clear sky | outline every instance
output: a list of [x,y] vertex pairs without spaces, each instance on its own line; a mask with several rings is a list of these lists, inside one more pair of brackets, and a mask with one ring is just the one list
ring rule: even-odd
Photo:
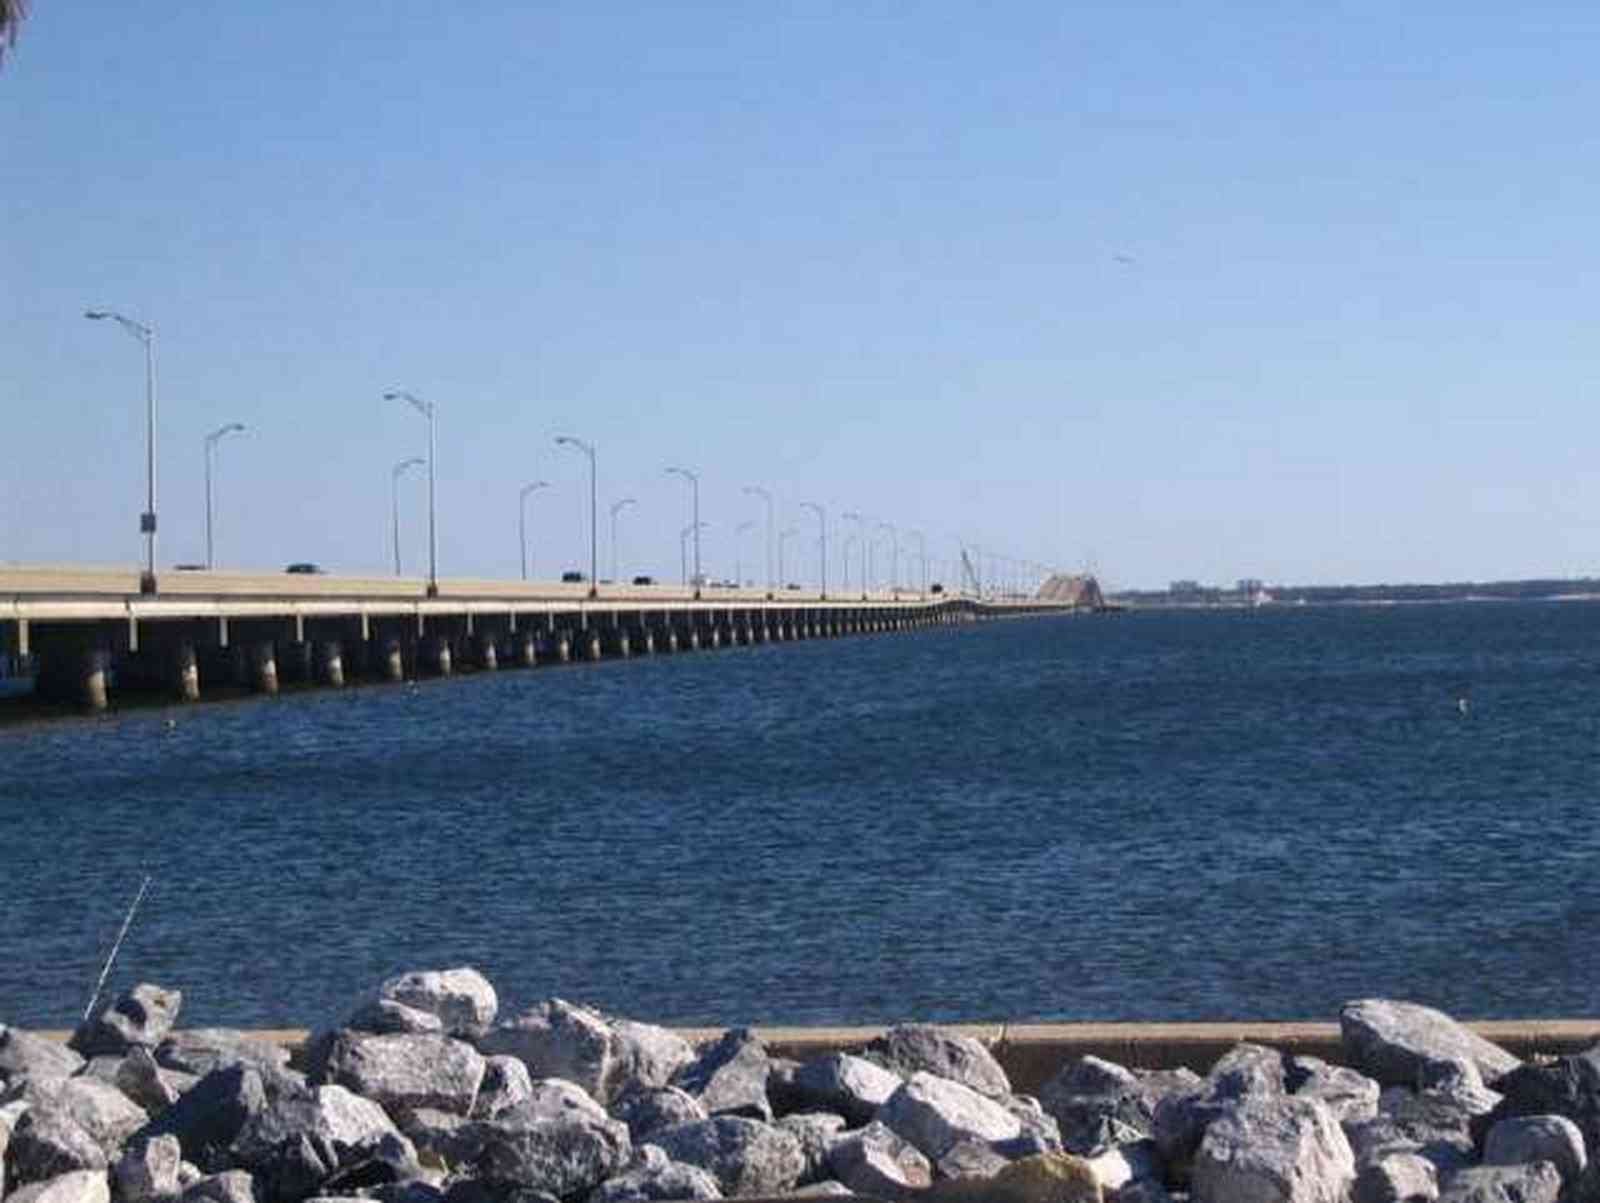
[[[699,470],[708,572],[758,574],[760,502],[742,489],[759,484],[777,496],[791,578],[815,580],[815,501],[829,508],[834,579],[851,509],[926,535],[931,558],[948,561],[958,540],[1073,569],[1091,561],[1112,588],[1256,577],[1289,584],[1600,574],[1600,477],[1596,470],[1600,292],[1600,9],[1591,3],[952,2],[675,3],[359,0],[34,1],[0,88],[0,560],[136,562],[144,487],[143,365],[138,343],[83,310],[119,309],[158,330],[160,564],[204,556],[203,435],[230,420],[251,428],[219,446],[216,549],[220,566],[273,568],[307,559],[344,572],[389,570],[390,466],[427,448],[425,422],[381,393],[406,388],[437,403],[441,574],[515,576],[519,485],[549,480],[529,501],[537,573],[587,566],[587,461],[552,440],[570,432],[598,446],[603,574],[612,501],[637,499],[620,517],[622,571],[676,578],[690,491],[666,466]],[[425,564],[425,477],[401,482],[406,570]]]

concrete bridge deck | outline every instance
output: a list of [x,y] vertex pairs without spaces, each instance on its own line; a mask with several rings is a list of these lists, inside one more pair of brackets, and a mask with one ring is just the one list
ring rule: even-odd
[[901,590],[819,592],[814,590],[571,582],[441,579],[435,591],[421,578],[176,570],[159,574],[157,592],[141,593],[138,567],[0,565],[0,671],[31,678],[41,698],[103,709],[110,689],[163,693],[194,701],[204,682],[275,692],[280,677],[340,685],[348,674],[397,679],[420,673],[447,674],[463,664],[480,669],[558,661],[886,631],[1037,612],[1068,613],[1075,607],[1054,599],[983,599]]

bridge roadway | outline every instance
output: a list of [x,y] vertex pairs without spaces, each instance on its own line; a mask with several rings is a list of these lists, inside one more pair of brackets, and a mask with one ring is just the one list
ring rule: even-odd
[[157,593],[140,594],[138,567],[0,565],[0,670],[33,679],[42,699],[104,709],[112,692],[151,692],[195,701],[204,685],[276,692],[280,678],[340,685],[349,674],[395,680],[419,674],[447,674],[463,664],[476,668],[689,650],[701,647],[887,631],[1027,613],[1071,611],[1071,604],[1037,599],[984,600],[903,590],[821,594],[812,590],[622,584],[442,578],[432,596],[421,578],[172,570],[159,575]]

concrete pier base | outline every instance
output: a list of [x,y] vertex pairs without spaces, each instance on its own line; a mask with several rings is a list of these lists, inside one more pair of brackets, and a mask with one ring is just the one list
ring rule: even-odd
[[601,637],[598,632],[589,632],[584,641],[584,650],[585,658],[592,662],[602,659],[603,650]]
[[484,671],[496,671],[498,667],[498,649],[496,641],[492,636],[479,636],[473,640],[473,653],[475,666]]
[[532,632],[524,632],[515,637],[513,646],[515,662],[522,667],[531,668],[537,664],[537,642]]
[[340,689],[345,683],[342,643],[336,640],[318,641],[314,646],[315,655],[316,680],[323,685]]
[[669,628],[664,635],[664,648],[669,653],[677,653],[680,649],[679,637],[677,631]]
[[691,627],[688,631],[685,643],[686,647],[690,650],[699,650],[701,646],[701,637],[698,628]]
[[722,638],[720,628],[713,626],[708,630],[708,643],[709,647],[715,649],[721,647]]
[[447,637],[435,636],[423,640],[418,649],[419,671],[424,670],[438,676],[450,676],[453,671],[453,656],[450,642]]
[[392,682],[400,682],[404,680],[405,674],[404,653],[401,641],[395,637],[377,643],[373,650],[373,659],[376,672],[382,679]]
[[624,630],[617,630],[612,632],[609,642],[611,654],[619,658],[628,658],[632,651],[632,641],[628,632]]
[[567,663],[571,661],[572,649],[571,640],[567,633],[563,631],[554,636],[553,653],[557,663]]
[[653,655],[656,651],[654,634],[647,629],[642,629],[631,636],[640,654],[645,655]]
[[104,711],[108,705],[109,654],[103,649],[95,647],[61,652],[43,657],[38,663],[35,690],[39,697],[49,701],[78,707],[91,712]]
[[254,643],[249,649],[249,684],[256,692],[272,695],[279,691],[278,669],[275,645],[269,641]]

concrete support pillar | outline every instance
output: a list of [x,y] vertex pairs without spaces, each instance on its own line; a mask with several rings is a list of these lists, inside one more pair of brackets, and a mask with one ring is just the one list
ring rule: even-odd
[[278,669],[275,645],[270,641],[261,641],[251,645],[249,649],[250,686],[257,692],[272,695],[279,691]]
[[444,636],[432,636],[424,639],[419,643],[418,650],[419,671],[424,670],[439,676],[450,676],[453,671],[453,654],[449,638]]
[[340,689],[345,683],[342,644],[336,640],[325,640],[315,642],[316,679],[320,684]]
[[535,667],[537,660],[537,643],[533,633],[525,631],[517,634],[513,644],[515,662],[523,667],[530,668]]
[[613,654],[619,658],[628,658],[631,654],[633,643],[627,630],[618,628],[612,631],[610,636],[609,643]]
[[570,635],[563,629],[554,636],[554,655],[557,663],[567,663],[571,661],[572,648]]
[[634,635],[640,653],[644,655],[653,655],[656,649],[654,634],[647,628],[641,627]]
[[175,692],[179,700],[189,702],[199,701],[200,692],[200,678],[197,658],[194,646],[184,641],[171,652],[171,673]]
[[404,680],[405,671],[403,647],[399,638],[388,638],[380,642],[374,650],[375,666],[381,678],[391,682],[400,682]]
[[691,625],[688,631],[686,645],[689,650],[699,650],[701,646],[701,638],[699,630],[696,626]]
[[601,637],[598,631],[590,630],[584,634],[584,654],[586,659],[592,662],[601,660],[603,651]]
[[494,636],[485,634],[474,637],[473,646],[475,663],[478,668],[485,671],[495,671],[498,667],[498,649],[497,642]]
[[103,648],[91,647],[44,653],[36,664],[35,693],[45,700],[79,707],[94,712],[106,710],[108,703],[108,677],[109,655]]
[[713,623],[708,629],[707,638],[708,646],[714,649],[720,647],[722,641],[720,628]]

